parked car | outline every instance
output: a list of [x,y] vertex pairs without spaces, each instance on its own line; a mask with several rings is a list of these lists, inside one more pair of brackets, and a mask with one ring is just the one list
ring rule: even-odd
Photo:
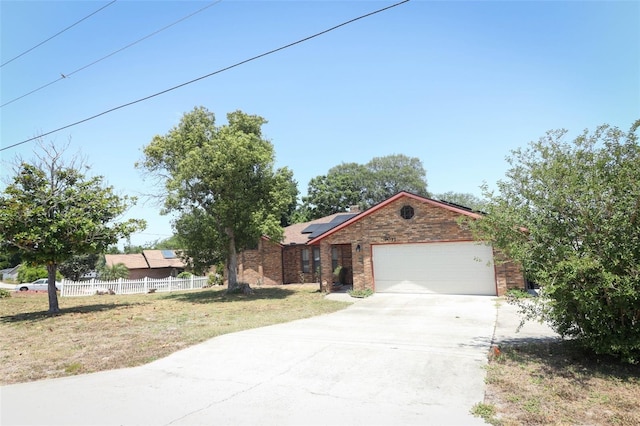
[[[16,285],[16,290],[23,291],[30,291],[28,290],[37,291],[48,291],[48,278],[42,278],[30,283],[23,283]],[[62,283],[57,281],[56,282],[56,290],[60,290],[62,287]]]

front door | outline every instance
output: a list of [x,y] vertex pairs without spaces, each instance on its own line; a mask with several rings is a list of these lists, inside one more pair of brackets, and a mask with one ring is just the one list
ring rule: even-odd
[[351,244],[341,244],[339,245],[333,245],[331,250],[332,260],[333,279],[335,284],[336,283],[347,285],[353,285],[353,274],[352,261]]

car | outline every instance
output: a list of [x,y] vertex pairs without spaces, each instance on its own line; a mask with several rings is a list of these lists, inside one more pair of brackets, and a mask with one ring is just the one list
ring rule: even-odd
[[[28,290],[37,291],[48,291],[48,278],[42,278],[29,283],[23,283],[16,285],[16,290],[23,291],[30,291]],[[56,282],[56,290],[59,291],[62,287],[62,283],[57,281]]]

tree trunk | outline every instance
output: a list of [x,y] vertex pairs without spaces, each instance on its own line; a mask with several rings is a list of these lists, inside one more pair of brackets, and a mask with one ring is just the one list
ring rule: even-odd
[[53,262],[49,262],[47,265],[48,277],[48,290],[49,308],[48,313],[52,314],[56,314],[60,312],[59,307],[57,294],[56,287],[56,280],[57,264]]
[[228,273],[228,285],[227,292],[230,293],[235,292],[238,286],[237,279],[237,256],[235,244],[235,236],[232,230],[228,229],[227,228],[226,233],[229,237],[229,258],[227,263]]

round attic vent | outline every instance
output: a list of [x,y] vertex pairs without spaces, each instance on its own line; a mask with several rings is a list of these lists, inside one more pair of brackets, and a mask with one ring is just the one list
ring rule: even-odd
[[400,213],[401,217],[405,219],[411,219],[414,215],[414,210],[412,206],[406,205],[402,207]]

